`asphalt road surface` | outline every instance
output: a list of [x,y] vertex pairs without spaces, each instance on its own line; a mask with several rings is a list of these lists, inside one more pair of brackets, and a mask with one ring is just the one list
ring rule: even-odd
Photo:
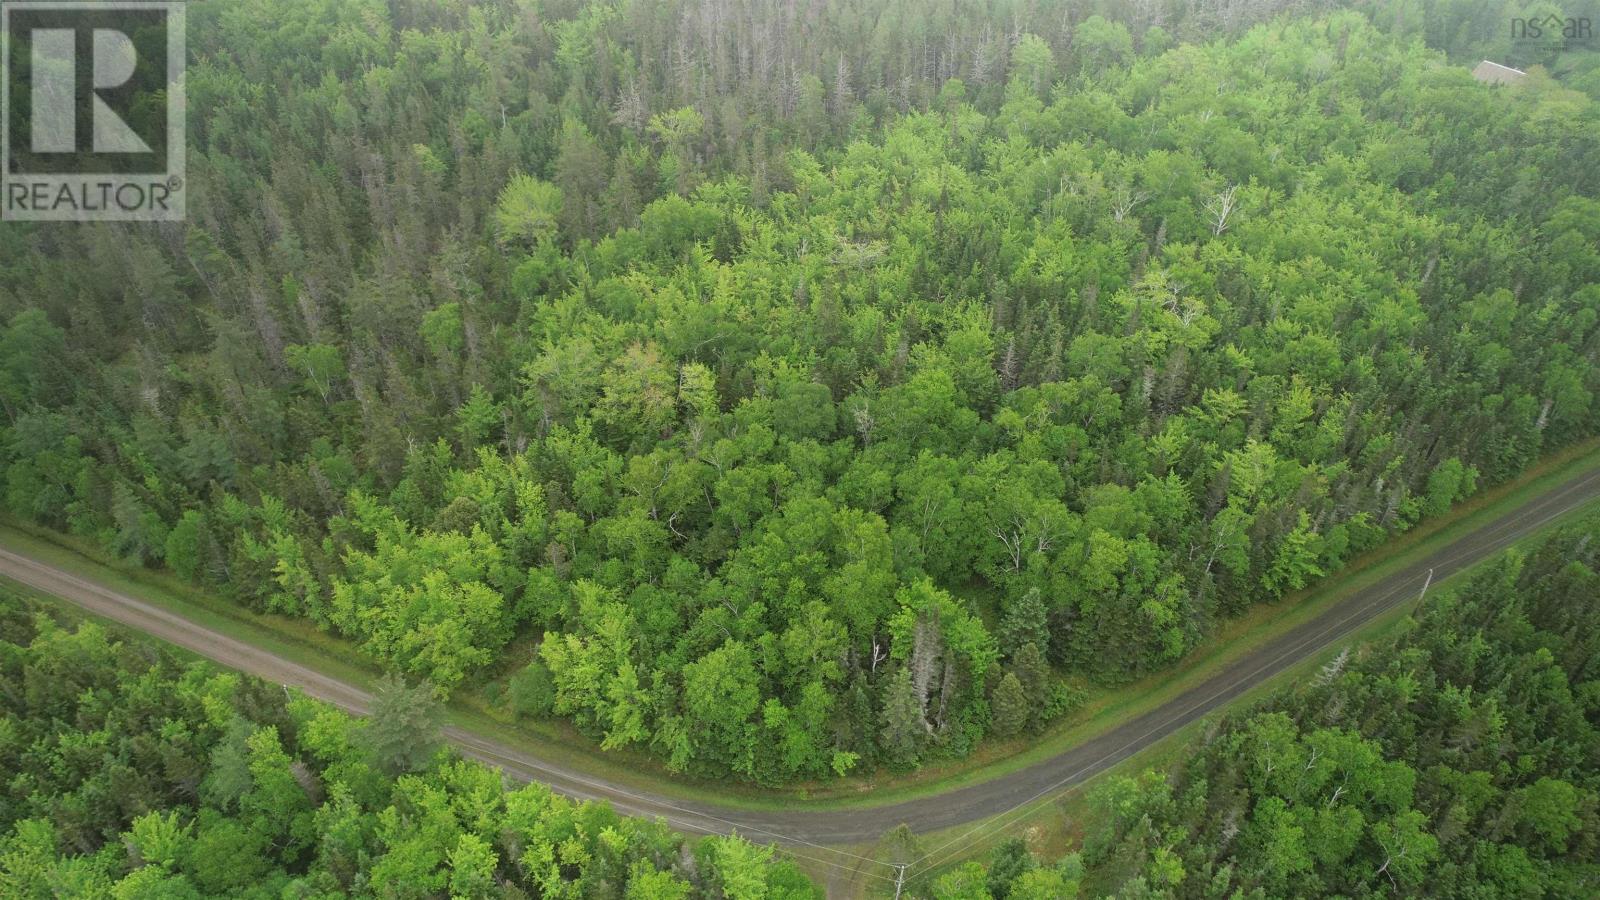
[[[1430,576],[1435,583],[1483,559],[1600,496],[1600,471],[1568,480],[1411,565],[1349,595],[1311,621],[1263,644],[1208,680],[1155,709],[1037,764],[993,779],[921,798],[869,809],[793,809],[752,812],[641,792],[544,760],[523,749],[458,728],[447,729],[446,736],[468,756],[499,767],[513,778],[546,783],[561,793],[580,799],[605,799],[624,814],[663,818],[681,830],[704,833],[737,831],[751,840],[777,842],[798,856],[856,869],[867,877],[893,879],[894,869],[828,847],[869,842],[903,822],[922,834],[1000,816],[995,822],[958,832],[942,844],[935,844],[912,870],[933,866],[1016,819],[1029,804],[1091,777],[1223,705],[1401,603],[1417,596]],[[110,619],[245,672],[288,685],[354,713],[365,713],[371,695],[356,687],[197,624],[175,614],[0,547],[0,574]]]

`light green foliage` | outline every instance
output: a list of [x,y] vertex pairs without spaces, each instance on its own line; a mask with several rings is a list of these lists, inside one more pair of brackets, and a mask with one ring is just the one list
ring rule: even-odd
[[1071,900],[1078,897],[1082,872],[1076,854],[1071,854],[1052,867],[1039,867],[1031,869],[1018,876],[1011,884],[1006,900]]
[[1440,515],[1455,501],[1471,494],[1474,490],[1477,473],[1463,466],[1459,459],[1453,457],[1440,463],[1429,476],[1423,500],[1423,512],[1428,515]]
[[461,349],[464,338],[464,328],[459,305],[454,303],[447,303],[425,314],[422,318],[420,332],[426,344],[433,353],[442,357],[452,355]]
[[352,549],[345,557],[347,577],[334,581],[328,618],[341,629],[367,637],[371,651],[445,687],[455,684],[471,669],[486,664],[510,636],[510,617],[501,588],[514,585],[516,576],[503,568],[503,548],[485,531],[476,527],[470,532],[414,532],[386,510],[375,509],[371,531],[376,545],[372,553]]
[[285,347],[285,358],[289,365],[302,375],[304,386],[327,402],[338,380],[346,375],[346,367],[339,348],[326,344],[299,345],[293,344]]
[[679,877],[669,872],[655,870],[647,862],[639,861],[634,864],[634,868],[630,876],[628,890],[624,900],[683,900],[690,896],[691,886]]
[[529,247],[540,245],[550,240],[556,231],[563,198],[560,189],[548,182],[526,175],[517,175],[510,180],[500,194],[493,216],[498,238],[503,245]]
[[[1586,51],[1553,59],[1481,37],[1505,26],[1436,2],[1307,11],[1282,4],[1163,4],[1155,27],[1147,4],[741,3],[708,19],[698,0],[635,4],[483,0],[470,4],[209,0],[189,17],[192,209],[177,232],[93,223],[0,228],[0,499],[7,513],[172,572],[253,611],[301,617],[349,640],[380,667],[565,719],[598,745],[655,754],[684,772],[777,784],[961,757],[997,722],[989,694],[1010,670],[1035,706],[1025,730],[1073,708],[1082,685],[1126,683],[1177,664],[1225,619],[1294,591],[1548,453],[1598,433],[1600,113]],[[1552,63],[1510,90],[1489,90],[1452,62]],[[230,805],[242,797],[243,737],[211,782]],[[548,675],[506,664],[535,646]],[[1218,877],[1186,864],[1178,892]],[[214,837],[242,859],[255,835]]]
[[1132,40],[1127,28],[1121,23],[1108,21],[1099,15],[1087,17],[1077,28],[1073,38],[1073,50],[1085,70],[1094,71],[1126,63],[1133,55]]
[[[1600,585],[1600,558],[1593,544],[1600,520],[1591,516],[1521,556],[1514,553],[1474,577],[1457,595],[1438,593],[1401,634],[1354,658],[1342,654],[1320,673],[1250,709],[1227,718],[1171,772],[1113,779],[1094,794],[1095,824],[1083,848],[1091,881],[1110,893],[1158,892],[1287,895],[1542,896],[1579,891],[1593,876],[1594,848],[1600,844],[1600,774],[1593,752],[1598,732],[1574,683],[1593,676],[1596,607],[1586,601]],[[1505,748],[1516,748],[1517,765],[1505,764]]]
[[165,650],[114,643],[98,625],[60,628],[40,606],[0,591],[0,747],[12,775],[0,788],[0,895],[7,898],[108,897],[123,900],[198,900],[202,897],[619,897],[628,900],[690,900],[694,898],[821,898],[823,892],[773,852],[736,837],[690,840],[659,823],[620,817],[606,806],[568,801],[539,784],[513,789],[499,771],[443,753],[410,756],[405,776],[391,777],[371,767],[365,741],[388,725],[425,733],[430,723],[394,712],[433,702],[426,691],[390,684],[380,691],[375,719],[365,725],[328,706],[268,684],[181,661]]
[[760,900],[767,896],[768,881],[767,868],[772,856],[772,848],[755,846],[734,836],[709,838],[706,842],[708,854],[716,864],[722,893],[731,900]]
[[932,885],[931,896],[937,900],[991,900],[992,896],[987,889],[984,867],[979,862],[967,862],[956,868],[939,876]]
[[914,664],[925,641],[942,644],[967,666],[973,678],[979,681],[997,660],[998,652],[993,639],[979,619],[961,607],[951,596],[928,581],[922,581],[900,591],[896,598],[901,608],[888,621],[895,658]]
[[165,813],[151,812],[133,820],[128,838],[132,850],[140,864],[168,867],[173,867],[186,851],[190,838],[187,825],[180,822],[176,812]]
[[745,752],[751,745],[747,732],[760,704],[761,692],[754,661],[747,647],[737,642],[729,642],[686,667],[684,674],[685,727],[690,731],[694,757],[721,761],[736,771],[751,775],[753,763]]
[[181,577],[192,580],[199,572],[202,549],[202,531],[204,527],[204,516],[197,511],[189,510],[178,520],[167,534],[164,550],[164,561]]
[[1035,34],[1024,34],[1012,49],[1011,60],[1010,84],[1025,89],[1028,93],[1037,95],[1052,83],[1055,70],[1053,52],[1048,43]]
[[498,861],[496,853],[487,841],[473,833],[462,833],[447,858],[450,871],[449,885],[451,897],[472,900],[502,896],[494,877]]
[[64,386],[66,373],[63,369],[66,341],[65,333],[50,322],[44,311],[39,309],[25,309],[17,313],[0,327],[0,404],[12,420],[35,403],[44,401]]
[[1572,835],[1584,827],[1584,820],[1578,815],[1579,805],[1585,802],[1584,792],[1567,782],[1557,778],[1541,777],[1538,781],[1522,790],[1518,798],[1521,824],[1530,830],[1544,844],[1544,849],[1558,854],[1565,851]]

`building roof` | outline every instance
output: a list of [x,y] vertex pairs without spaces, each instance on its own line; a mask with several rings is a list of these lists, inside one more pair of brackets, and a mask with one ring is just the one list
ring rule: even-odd
[[1473,76],[1480,82],[1492,84],[1508,84],[1517,82],[1526,76],[1525,72],[1487,60],[1482,60],[1472,71]]

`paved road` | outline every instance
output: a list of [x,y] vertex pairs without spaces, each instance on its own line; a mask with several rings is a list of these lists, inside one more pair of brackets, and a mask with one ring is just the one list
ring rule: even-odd
[[[453,727],[446,734],[466,755],[497,766],[515,778],[540,781],[573,798],[608,800],[622,813],[664,818],[677,828],[693,832],[724,832],[735,829],[750,839],[778,841],[799,855],[860,868],[870,878],[894,873],[823,845],[849,845],[873,840],[902,822],[921,834],[997,816],[1091,777],[1230,701],[1312,653],[1354,632],[1369,620],[1418,594],[1430,573],[1436,582],[1481,560],[1569,512],[1600,497],[1600,471],[1572,478],[1415,563],[1345,598],[1317,618],[1262,645],[1204,683],[1153,710],[1038,764],[982,783],[884,807],[856,810],[793,809],[763,812],[741,811],[641,792],[593,778],[576,769],[546,762],[525,750]],[[293,686],[354,713],[365,713],[371,696],[360,689],[204,627],[172,613],[0,547],[0,574],[245,672]],[[948,845],[934,845],[920,869],[985,837],[991,828],[957,833]]]

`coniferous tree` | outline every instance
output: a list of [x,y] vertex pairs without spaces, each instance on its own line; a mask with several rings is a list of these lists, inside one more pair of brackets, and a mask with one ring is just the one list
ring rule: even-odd
[[[1517,62],[1523,47],[1485,51],[1451,6],[1286,9],[1282,2],[1077,7],[1049,0],[1020,20],[1005,3],[701,4],[664,0],[657,15],[610,15],[600,3],[475,2],[469,16],[417,5],[214,0],[191,11],[191,219],[177,236],[100,223],[0,226],[0,501],[8,514],[174,572],[248,609],[307,618],[377,664],[441,686],[539,707],[505,654],[538,643],[555,691],[549,708],[598,744],[646,748],[683,769],[777,783],[968,753],[981,730],[991,647],[1047,718],[1073,705],[1072,683],[1119,684],[1178,664],[1224,619],[1304,587],[1472,493],[1600,430],[1595,322],[1600,321],[1600,90],[1576,49],[1509,90],[1490,90],[1450,64],[1473,52]],[[886,728],[892,679],[909,666],[920,712]],[[923,582],[952,599],[931,609]],[[1040,677],[1028,644],[1055,667]]]
[[390,673],[378,681],[373,698],[371,716],[364,727],[364,738],[379,768],[394,774],[417,771],[425,767],[441,747],[441,726],[443,710],[434,688],[426,682],[408,684],[403,677]]
[[927,725],[910,668],[903,667],[886,682],[883,705],[881,743],[885,756],[897,766],[910,766],[917,762],[927,738]]
[[1029,722],[1035,726],[1044,724],[1041,718],[1051,691],[1049,666],[1038,647],[1032,643],[1026,643],[1015,653],[1011,673],[1015,675],[1025,697],[1029,700]]
[[991,728],[994,734],[1002,739],[1012,737],[1020,733],[1028,724],[1034,701],[1030,700],[1015,673],[1007,672],[1002,677],[991,696]]
[[1017,600],[1007,602],[998,630],[997,639],[1004,652],[1015,656],[1024,645],[1032,644],[1037,650],[1044,651],[1049,647],[1049,634],[1047,622],[1048,612],[1043,601],[1042,591],[1037,587],[1031,587]]

